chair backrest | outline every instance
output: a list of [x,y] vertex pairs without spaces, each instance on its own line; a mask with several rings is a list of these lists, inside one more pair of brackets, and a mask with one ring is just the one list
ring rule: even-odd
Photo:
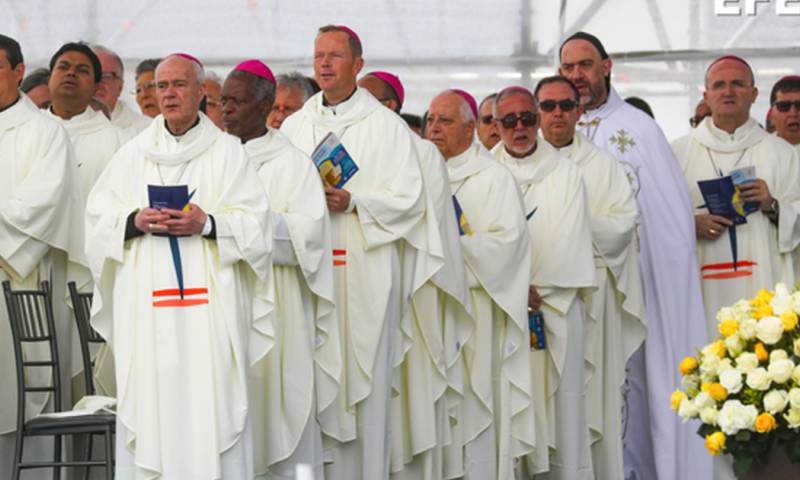
[[[12,331],[16,368],[18,405],[17,426],[21,430],[25,420],[26,395],[35,392],[49,393],[53,395],[54,411],[61,411],[62,401],[60,379],[60,369],[52,300],[52,292],[48,281],[41,282],[41,290],[13,290],[9,281],[4,281],[2,285]],[[50,368],[50,385],[28,385],[26,373],[26,369],[38,369],[41,368]],[[27,349],[25,345],[40,344],[45,341],[49,348],[49,359],[30,358],[34,349]]]
[[92,301],[92,293],[79,293],[74,280],[67,283],[71,299],[76,323],[79,335],[80,345],[84,370],[83,370],[86,392],[87,395],[94,395],[95,389],[93,378],[93,363],[89,346],[90,343],[105,343],[104,339],[97,331],[93,329],[90,323],[90,316]]

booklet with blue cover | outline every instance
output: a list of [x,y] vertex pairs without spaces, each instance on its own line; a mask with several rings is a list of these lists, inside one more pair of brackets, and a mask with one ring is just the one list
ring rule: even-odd
[[544,328],[544,317],[542,311],[538,311],[529,313],[529,324],[530,348],[536,350],[543,350],[547,349],[547,345]]
[[313,151],[311,157],[319,172],[325,186],[330,186],[336,188],[342,188],[358,170],[356,163],[347,151],[337,136],[331,131]]
[[460,236],[467,235],[472,235],[472,231],[470,226],[463,212],[463,210],[455,195],[452,196],[454,207],[458,230]]
[[[161,209],[167,208],[177,210],[185,210],[196,190],[189,194],[187,185],[173,185],[169,186],[155,185],[148,185],[148,193],[150,208]],[[175,271],[181,299],[184,299],[184,283],[181,258],[178,237],[164,233],[153,233],[153,235],[169,237],[171,254]]]
[[740,198],[740,192],[734,183],[731,176],[725,176],[717,178],[698,181],[698,185],[705,202],[705,206],[711,214],[720,216],[733,221],[735,225],[747,223],[746,217],[749,212],[745,208],[745,203]]

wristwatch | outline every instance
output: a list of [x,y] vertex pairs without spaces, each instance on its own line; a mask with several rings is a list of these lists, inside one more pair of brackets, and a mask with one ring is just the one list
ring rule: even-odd
[[777,199],[773,198],[772,202],[770,204],[769,209],[763,212],[771,222],[776,223],[779,216],[779,203]]

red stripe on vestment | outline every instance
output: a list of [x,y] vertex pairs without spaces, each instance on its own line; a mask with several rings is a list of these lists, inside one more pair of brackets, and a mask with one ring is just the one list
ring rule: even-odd
[[205,304],[209,303],[208,299],[175,299],[155,301],[153,303],[153,307],[159,308],[164,307],[188,307]]
[[[708,264],[701,266],[701,271],[710,270],[718,270],[733,269],[735,265],[731,262],[726,262],[724,263]],[[747,267],[756,266],[758,263],[747,260],[744,260],[736,262],[736,267]]]
[[[180,289],[164,289],[160,290],[153,291],[153,297],[174,296],[180,296]],[[208,294],[208,288],[184,288],[184,296],[189,295],[195,295]]]

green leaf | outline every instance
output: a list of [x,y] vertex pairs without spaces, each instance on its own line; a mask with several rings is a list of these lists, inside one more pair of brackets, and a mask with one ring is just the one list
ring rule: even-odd
[[737,477],[741,477],[750,470],[753,463],[753,457],[741,455],[734,458],[733,466],[734,472]]

